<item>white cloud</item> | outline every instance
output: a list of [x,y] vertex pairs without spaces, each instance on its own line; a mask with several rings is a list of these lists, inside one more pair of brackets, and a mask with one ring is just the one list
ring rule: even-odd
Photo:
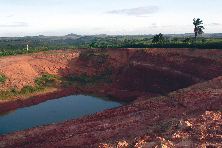
[[222,26],[222,20],[220,23],[216,22],[217,23],[206,24],[206,26],[219,26],[217,25],[221,26],[220,25]]
[[95,28],[92,30],[102,30],[106,28],[104,28]]
[[114,14],[125,14],[130,15],[141,16],[145,17],[143,15],[149,14],[153,14],[157,12],[159,8],[156,6],[148,6],[144,7],[134,8],[129,9],[125,9],[115,10],[108,11],[105,13]]
[[172,25],[163,25],[159,23],[154,23],[153,22],[152,27],[149,28],[160,28],[173,27]]
[[15,22],[12,24],[6,24],[0,25],[0,27],[27,27],[30,25],[28,23],[24,22]]

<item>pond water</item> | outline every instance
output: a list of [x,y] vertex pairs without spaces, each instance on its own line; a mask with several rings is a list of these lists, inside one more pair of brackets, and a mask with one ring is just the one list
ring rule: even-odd
[[114,101],[109,100],[107,97],[101,97],[89,95],[71,95],[71,96],[59,98],[60,99],[49,100],[40,104],[28,107],[21,108],[4,113],[0,114],[0,134],[12,133],[13,132],[34,127],[53,123],[57,123],[75,118],[82,117],[82,116],[92,114],[107,109],[117,107],[127,103],[122,102]]

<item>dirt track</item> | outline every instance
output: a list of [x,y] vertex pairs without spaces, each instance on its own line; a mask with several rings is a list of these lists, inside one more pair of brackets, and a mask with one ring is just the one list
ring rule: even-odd
[[[132,103],[125,106],[104,111],[95,114],[64,122],[57,124],[52,124],[0,136],[0,146],[16,146],[33,147],[37,146],[48,147],[55,146],[106,147],[110,146],[115,147],[123,145],[134,146],[157,146],[163,144],[167,146],[184,146],[187,142],[189,147],[204,146],[208,145],[221,146],[221,140],[221,115],[215,112],[222,108],[222,52],[218,50],[199,50],[191,51],[187,49],[176,50],[174,49],[149,49],[148,53],[136,52],[137,49],[123,49],[115,51],[115,50],[104,51],[110,55],[105,65],[101,66],[96,65],[97,56],[88,61],[80,58],[78,51],[69,50],[68,53],[46,53],[35,54],[30,56],[12,57],[7,57],[0,59],[0,71],[4,73],[9,78],[6,82],[6,87],[0,88],[3,90],[14,87],[20,88],[25,85],[34,85],[35,78],[40,77],[43,71],[54,74],[67,75],[76,73],[79,74],[84,73],[96,75],[104,71],[103,67],[108,67],[113,70],[113,79],[119,73],[119,80],[116,82],[114,90],[97,90],[94,92],[102,92],[116,99],[126,99],[139,98]],[[174,128],[170,128],[165,131],[154,132],[152,129],[172,120],[179,120],[184,119],[185,121],[199,118],[198,116],[205,113],[205,117],[211,114],[220,116],[216,119],[207,119],[202,122],[204,128],[213,122],[216,122],[215,133],[210,141],[208,131],[204,131],[204,134],[197,130],[198,128],[194,122],[192,126],[188,124],[184,125],[176,124]],[[38,96],[34,99],[26,102],[29,104],[50,98],[50,93],[46,95]],[[157,94],[168,95],[158,97],[159,101],[149,102],[152,93],[156,96],[160,96]],[[132,91],[125,95],[121,95],[122,90]],[[140,137],[140,135],[145,135],[148,131],[149,137]],[[177,132],[180,136],[176,138],[172,135]],[[202,138],[198,137],[198,133],[202,135]],[[138,93],[142,91],[149,94]],[[215,111],[209,113],[204,111]],[[190,129],[196,132],[189,132]],[[17,101],[17,105],[22,103]],[[78,90],[71,90],[74,92]],[[188,88],[180,89],[184,87]]]

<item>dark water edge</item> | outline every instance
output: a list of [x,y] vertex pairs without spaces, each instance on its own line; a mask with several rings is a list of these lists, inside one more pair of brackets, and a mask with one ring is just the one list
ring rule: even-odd
[[68,120],[84,116],[84,115],[88,115],[104,110],[112,108],[121,106],[128,103],[126,102],[114,101],[109,99],[108,97],[101,97],[98,95],[69,95],[71,96],[63,97],[58,99],[50,100],[28,107],[21,108],[0,114],[0,134],[4,134],[35,127],[49,124],[53,123],[57,123]]

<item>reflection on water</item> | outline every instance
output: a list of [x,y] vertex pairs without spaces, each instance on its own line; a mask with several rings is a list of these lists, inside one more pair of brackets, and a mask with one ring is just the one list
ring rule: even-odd
[[1,118],[7,115],[14,113],[16,110],[10,110],[10,111],[2,113],[0,113],[0,118]]
[[53,123],[57,123],[75,118],[82,117],[82,116],[91,114],[104,110],[111,108],[120,106],[127,103],[115,101],[108,100],[110,99],[106,97],[99,97],[95,95],[72,95],[67,97],[63,97],[59,99],[49,100],[40,104],[29,107],[19,108],[19,109],[7,112],[8,113],[1,114],[2,118],[0,118],[0,134],[10,133],[16,131],[34,127],[48,124]]

